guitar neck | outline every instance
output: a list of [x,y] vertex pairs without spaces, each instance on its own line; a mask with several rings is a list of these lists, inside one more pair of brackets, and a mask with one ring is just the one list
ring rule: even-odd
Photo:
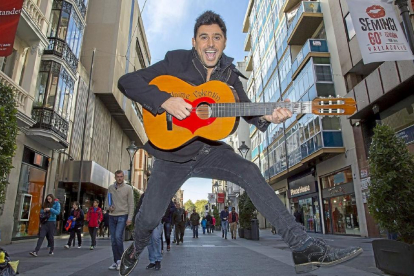
[[312,102],[287,102],[265,103],[254,103],[246,102],[244,103],[221,103],[211,104],[211,113],[210,117],[234,117],[253,116],[271,115],[275,109],[279,107],[289,109],[293,113],[297,114],[308,113],[312,113]]

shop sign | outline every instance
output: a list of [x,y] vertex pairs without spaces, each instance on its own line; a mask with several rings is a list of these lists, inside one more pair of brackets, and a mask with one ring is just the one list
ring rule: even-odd
[[398,19],[395,12],[393,1],[389,3],[377,0],[347,0],[348,5],[354,27],[361,51],[364,64],[375,62],[405,60],[413,60],[414,58]]
[[399,138],[401,138],[406,142],[404,143],[408,144],[414,141],[414,125],[407,128],[397,132],[396,135]]
[[8,56],[12,53],[15,36],[20,17],[21,12],[22,10],[23,0],[8,0],[6,1],[2,0],[0,3],[0,56]]
[[314,176],[310,174],[306,176],[293,181],[289,182],[289,187],[288,198],[296,197],[312,193],[317,192],[314,177]]
[[367,177],[369,178],[361,179],[360,184],[361,182],[361,190],[367,190],[371,183],[370,182],[370,177]]
[[353,182],[352,182],[344,184],[335,186],[336,187],[329,188],[322,190],[322,194],[324,198],[325,198],[335,197],[343,195],[350,194],[354,193]]

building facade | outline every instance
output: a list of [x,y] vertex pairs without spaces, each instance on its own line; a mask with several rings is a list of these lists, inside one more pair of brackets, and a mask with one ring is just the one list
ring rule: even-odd
[[[278,125],[270,125],[266,132],[261,133],[254,126],[250,126],[252,160],[260,169],[264,177],[287,208],[305,228],[308,232],[359,235],[364,236],[368,235],[359,177],[355,175],[359,170],[352,127],[346,117],[324,117],[313,114],[294,114],[288,121]],[[327,1],[272,0],[256,1],[249,1],[244,22],[243,31],[247,33],[244,49],[249,52],[247,60],[247,69],[252,71],[247,86],[248,97],[254,102],[279,102],[289,98],[292,102],[308,102],[320,97],[347,96],[344,78],[338,72],[336,40],[330,34],[332,22]]]
[[[370,145],[372,140],[373,129],[378,122],[388,125],[396,131],[397,135],[405,140],[410,151],[414,153],[413,139],[414,119],[413,110],[414,98],[411,91],[414,84],[414,65],[412,60],[383,62],[364,64],[355,31],[346,1],[321,1],[330,14],[325,19],[330,21],[330,27],[327,31],[329,37],[333,38],[331,43],[336,43],[337,54],[335,58],[336,72],[345,82],[347,97],[353,97],[357,102],[357,112],[349,118],[351,124],[355,142],[355,152],[359,169],[349,176],[360,181],[360,185],[354,187],[362,192],[362,211],[366,214],[367,230],[367,236],[376,237],[380,235],[380,231],[373,219],[369,214],[367,203],[368,193],[367,189],[370,181],[369,166],[368,162]],[[411,17],[411,22],[414,22],[413,9],[413,1],[408,1]],[[323,185],[330,186],[333,178],[329,176],[323,180]],[[396,15],[400,14],[396,5],[395,7]],[[405,28],[400,19],[400,27]]]
[[[52,193],[58,198],[62,206],[62,214],[58,216],[57,233],[61,233],[64,220],[70,210],[71,203],[79,198],[83,208],[87,208],[93,199],[100,199],[104,207],[107,188],[114,180],[113,171],[120,169],[129,171],[130,159],[126,149],[133,141],[140,146],[147,141],[142,124],[141,107],[125,98],[117,88],[117,80],[125,73],[143,68],[150,64],[150,56],[137,1],[59,0],[25,0],[15,40],[13,54],[0,59],[0,81],[14,90],[18,107],[19,134],[17,138],[17,150],[13,160],[13,168],[10,174],[5,203],[0,208],[0,219],[1,243],[8,243],[12,240],[37,237],[39,227],[39,213],[46,194]],[[145,189],[152,162],[143,150],[139,150],[135,156],[132,174],[132,184],[141,190]],[[93,74],[90,76],[92,48],[96,48]],[[83,155],[82,176],[79,176],[82,148]]]

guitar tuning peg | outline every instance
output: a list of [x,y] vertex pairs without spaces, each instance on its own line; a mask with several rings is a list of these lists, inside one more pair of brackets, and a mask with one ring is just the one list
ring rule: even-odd
[[332,98],[332,95],[329,95],[329,98]]

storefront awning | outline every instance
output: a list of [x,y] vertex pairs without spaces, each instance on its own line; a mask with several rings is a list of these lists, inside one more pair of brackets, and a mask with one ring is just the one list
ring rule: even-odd
[[[83,161],[82,170],[81,183],[91,183],[106,189],[115,181],[114,174],[98,164],[93,161]],[[59,180],[65,183],[79,183],[79,175],[80,161],[71,161],[67,160],[64,165],[65,167],[63,175],[63,179]]]

